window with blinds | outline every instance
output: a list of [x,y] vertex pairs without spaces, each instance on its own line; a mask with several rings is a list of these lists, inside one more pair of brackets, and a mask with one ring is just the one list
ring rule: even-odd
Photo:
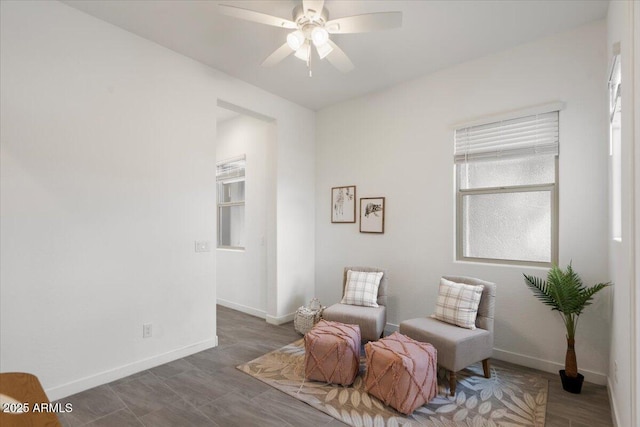
[[462,260],[513,264],[548,265],[557,261],[557,158],[559,151],[559,110],[522,115],[498,121],[493,121],[460,127],[455,130],[454,162],[456,170],[456,247],[457,259]]
[[244,156],[219,162],[216,166],[216,170],[218,210],[218,248],[243,249],[245,244],[245,172],[246,160]]

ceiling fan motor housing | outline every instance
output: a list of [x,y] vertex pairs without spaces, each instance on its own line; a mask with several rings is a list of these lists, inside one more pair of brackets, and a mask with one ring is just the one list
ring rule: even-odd
[[318,27],[324,27],[324,24],[328,21],[329,15],[327,8],[323,7],[320,14],[310,9],[305,13],[302,3],[293,9],[293,20],[305,36],[306,40],[311,40],[311,34],[313,30]]

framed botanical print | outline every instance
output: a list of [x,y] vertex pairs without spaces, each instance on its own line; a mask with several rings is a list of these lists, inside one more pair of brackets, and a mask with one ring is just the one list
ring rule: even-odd
[[331,189],[331,223],[356,223],[356,186],[344,186],[342,187],[335,187]]
[[385,197],[377,197],[373,198],[360,198],[360,233],[384,233],[385,201]]

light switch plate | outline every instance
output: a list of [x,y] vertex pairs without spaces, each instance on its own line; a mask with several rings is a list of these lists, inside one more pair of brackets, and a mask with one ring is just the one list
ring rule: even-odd
[[202,252],[210,252],[211,248],[210,241],[195,241],[195,252],[201,253]]
[[152,337],[152,324],[143,324],[143,338],[148,338]]

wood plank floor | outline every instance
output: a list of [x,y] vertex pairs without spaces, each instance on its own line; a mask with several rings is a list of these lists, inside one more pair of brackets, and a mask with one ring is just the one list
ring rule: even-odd
[[[59,400],[60,403],[73,403],[73,412],[61,415],[60,420],[64,426],[101,426],[105,427],[150,426],[156,427],[171,426],[268,426],[280,427],[285,426],[345,426],[341,422],[237,370],[234,366],[248,361],[300,338],[290,323],[279,326],[269,325],[263,320],[218,305],[217,314],[219,346],[84,392]],[[523,367],[516,368],[549,379],[549,392],[546,427],[600,427],[613,426],[606,388],[585,382],[582,394],[574,395],[562,391],[558,376]],[[494,365],[507,364],[506,362],[494,361]]]

